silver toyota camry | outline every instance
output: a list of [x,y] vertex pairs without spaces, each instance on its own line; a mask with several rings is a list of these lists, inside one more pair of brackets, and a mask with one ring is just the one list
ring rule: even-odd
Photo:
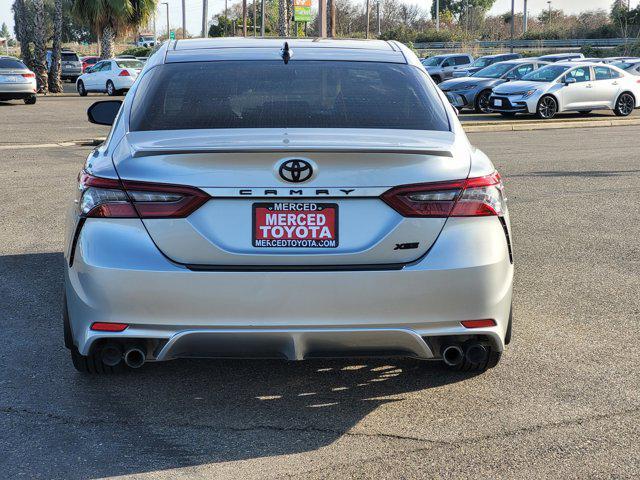
[[89,155],[79,177],[68,215],[65,280],[64,339],[77,370],[90,373],[109,373],[176,358],[279,358],[295,360],[321,357],[402,356],[441,361],[453,368],[480,371],[495,366],[510,339],[513,267],[510,226],[502,182],[489,158],[470,145],[452,108],[411,51],[396,41],[202,39],[168,42],[151,57],[124,101],[97,101],[88,111],[90,121],[113,126],[107,140]]

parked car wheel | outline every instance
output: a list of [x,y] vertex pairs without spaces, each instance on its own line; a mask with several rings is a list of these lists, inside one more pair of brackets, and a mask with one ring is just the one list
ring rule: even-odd
[[556,100],[553,96],[549,95],[545,95],[539,100],[537,108],[537,116],[542,119],[550,119],[554,117],[557,113],[558,109],[558,104]]
[[112,374],[122,372],[127,369],[123,362],[113,367],[105,364],[102,360],[101,355],[101,351],[94,352],[88,356],[84,356],[79,353],[77,348],[75,345],[70,348],[72,362],[74,367],[78,372],[87,374],[98,375]]
[[475,113],[490,113],[489,104],[489,98],[491,94],[491,90],[484,90],[478,94],[475,104]]
[[111,80],[107,81],[106,88],[107,94],[110,96],[114,96],[118,94],[118,92],[115,88],[115,87]]
[[36,103],[37,99],[37,96],[34,94],[24,99],[24,103],[28,105],[32,105]]
[[78,92],[80,96],[87,96],[87,92],[88,93],[82,81],[79,81],[77,84],[77,92]]
[[635,99],[632,94],[627,92],[623,92],[618,98],[615,105],[614,111],[615,115],[620,116],[626,116],[630,115],[635,107]]

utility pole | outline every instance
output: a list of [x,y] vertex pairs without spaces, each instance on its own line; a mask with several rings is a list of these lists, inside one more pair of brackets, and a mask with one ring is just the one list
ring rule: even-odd
[[261,37],[265,37],[265,0],[261,0]]
[[327,0],[319,0],[318,5],[318,29],[319,37],[323,38],[327,37]]
[[207,38],[208,34],[208,4],[208,0],[203,0],[203,8],[202,29],[202,36],[203,38]]
[[440,29],[440,15],[439,10],[440,10],[439,6],[440,6],[439,0],[436,0],[436,30],[439,31]]
[[257,0],[253,0],[253,23],[254,37],[257,37]]
[[247,0],[243,0],[242,3],[243,26],[243,37],[247,37]]
[[378,37],[381,36],[381,26],[380,7],[380,0],[378,0],[376,4],[377,16],[377,33]]
[[168,2],[163,2],[162,4],[166,6],[166,14],[167,20],[166,18],[167,24],[167,41],[171,40],[170,39],[170,30],[169,11],[169,6]]
[[547,1],[548,7],[548,24],[552,23],[551,22],[551,0]]
[[370,0],[366,0],[366,36],[367,40],[369,38],[370,26]]
[[524,0],[524,4],[523,21],[523,33],[525,33],[527,32],[528,24],[528,17],[527,4],[527,0]]
[[157,47],[157,27],[156,23],[157,17],[157,5],[153,16],[153,21],[154,41],[154,47],[158,48]]
[[513,46],[515,34],[515,0],[511,0],[511,33],[510,52],[513,53],[514,49],[514,44]]
[[186,0],[182,0],[182,26],[183,32],[182,38],[186,40]]
[[225,6],[224,15],[226,20],[225,27],[225,36],[229,35],[227,29],[229,24],[228,12],[228,8],[227,3],[228,5],[228,0],[225,0]]
[[334,38],[336,35],[336,0],[330,0],[330,6],[329,10],[330,18],[330,24],[329,33],[330,37]]

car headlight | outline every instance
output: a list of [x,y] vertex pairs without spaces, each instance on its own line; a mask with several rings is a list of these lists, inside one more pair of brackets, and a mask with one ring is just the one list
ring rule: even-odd
[[523,93],[522,96],[524,98],[528,98],[534,94],[537,90],[536,89],[532,89]]

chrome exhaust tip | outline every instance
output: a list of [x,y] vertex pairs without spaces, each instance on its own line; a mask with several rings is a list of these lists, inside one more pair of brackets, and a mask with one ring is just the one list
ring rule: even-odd
[[459,365],[463,362],[464,358],[464,353],[462,349],[459,345],[448,345],[443,349],[442,353],[442,357],[445,364],[451,367],[454,367]]
[[141,367],[144,363],[146,359],[146,355],[144,351],[141,347],[129,347],[124,354],[124,359],[125,363],[128,367],[136,369]]

